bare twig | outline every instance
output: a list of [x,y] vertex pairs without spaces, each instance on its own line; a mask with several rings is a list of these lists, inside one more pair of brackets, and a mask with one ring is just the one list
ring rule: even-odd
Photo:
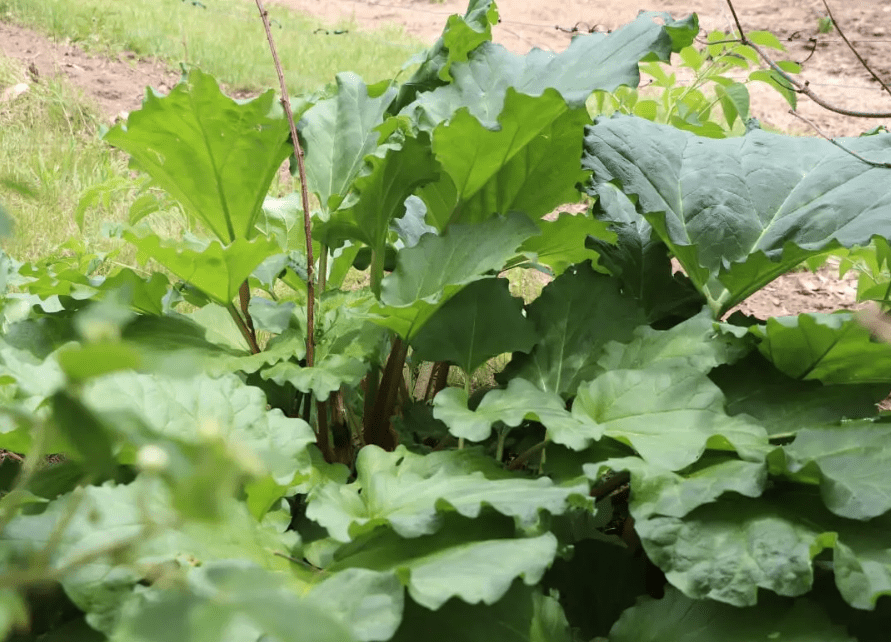
[[875,73],[853,45],[848,39],[842,30],[838,22],[832,12],[826,0],[822,0],[823,4],[834,27],[838,31],[839,35],[848,47],[857,58],[863,66],[870,74],[883,88],[891,96],[891,88]]
[[802,82],[794,78],[780,68],[766,52],[756,44],[750,41],[746,36],[731,0],[726,0],[740,35],[741,42],[754,50],[770,68],[786,81],[797,92],[806,96],[825,109],[847,116],[867,118],[891,118],[891,111],[879,112],[868,112],[851,110],[831,104],[814,93],[809,87],[807,82]]
[[256,341],[256,338],[248,327],[246,321],[241,316],[233,304],[230,304],[226,306],[233,320],[251,349],[252,354],[256,354],[260,352],[259,346]]
[[872,161],[849,149],[834,139],[825,134],[814,122],[800,114],[795,110],[789,110],[789,113],[803,121],[813,128],[817,134],[845,152],[870,166],[882,168],[891,168],[891,163],[886,162]]
[[535,454],[544,450],[550,440],[546,438],[542,441],[534,445],[519,455],[513,460],[510,463],[507,467],[508,470],[517,470],[523,467],[528,460]]
[[300,180],[307,256],[307,326],[306,349],[306,364],[308,368],[314,366],[314,321],[315,287],[314,262],[312,244],[310,210],[305,165],[304,152],[298,136],[284,76],[271,31],[268,14],[263,5],[261,0],[255,0],[258,9],[263,22],[281,89],[281,102],[288,120],[298,166]]

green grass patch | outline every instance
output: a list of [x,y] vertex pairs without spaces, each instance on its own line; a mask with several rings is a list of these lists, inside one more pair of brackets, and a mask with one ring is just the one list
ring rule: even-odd
[[[0,0],[0,19],[13,21],[34,27],[59,39],[66,39],[85,49],[105,53],[128,50],[142,56],[156,57],[175,65],[181,62],[201,68],[236,90],[259,90],[278,85],[262,23],[254,3],[243,0],[114,0]],[[353,22],[327,26],[319,20],[276,5],[267,7],[290,93],[295,94],[314,90],[332,81],[336,73],[347,70],[356,72],[368,82],[392,78],[411,55],[429,45],[410,38],[398,26],[372,33],[359,32]]]
[[[82,192],[89,187],[127,173],[125,157],[100,140],[100,118],[94,107],[67,83],[59,80],[47,79],[30,85],[26,92],[0,105],[0,201],[15,221],[14,235],[1,241],[3,249],[20,260],[32,260],[54,252],[59,245],[74,235],[91,245],[98,234],[98,221],[92,220],[85,237],[78,231],[72,216]],[[0,56],[0,87],[11,86],[26,80],[24,72],[15,61]],[[118,203],[102,213],[109,218],[120,218],[127,207]]]

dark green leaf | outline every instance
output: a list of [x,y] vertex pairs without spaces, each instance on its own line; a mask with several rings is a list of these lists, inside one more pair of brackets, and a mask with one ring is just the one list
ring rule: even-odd
[[537,264],[548,266],[554,276],[559,276],[571,265],[597,259],[597,253],[585,245],[589,236],[608,242],[615,241],[616,235],[607,229],[607,225],[586,214],[574,215],[568,212],[561,212],[556,220],[552,221],[541,219],[537,222],[542,232],[540,236],[533,237],[527,240],[519,250]]
[[411,342],[416,358],[427,361],[447,361],[459,366],[466,373],[472,373],[488,359],[507,352],[529,352],[536,339],[534,325],[523,314],[523,301],[510,295],[507,279],[496,279],[488,278],[471,283],[437,310]]

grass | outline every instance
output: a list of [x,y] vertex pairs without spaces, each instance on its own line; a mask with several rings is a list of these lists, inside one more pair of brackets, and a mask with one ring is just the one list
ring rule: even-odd
[[[102,122],[108,118],[65,80],[49,79],[31,85],[26,93],[0,106],[0,203],[17,223],[14,236],[0,240],[1,249],[20,260],[31,261],[72,250],[58,248],[71,237],[94,252],[120,248],[120,243],[104,238],[99,230],[104,222],[124,222],[137,193],[125,188],[131,181],[126,158],[101,140]],[[263,28],[254,3],[247,0],[204,0],[204,4],[171,0],[7,0],[0,0],[0,19],[29,26],[93,52],[112,55],[126,49],[142,56],[154,56],[173,64],[183,61],[212,74],[233,91],[256,91],[278,85]],[[336,73],[349,68],[370,81],[395,77],[410,54],[425,47],[395,28],[371,34],[358,33],[352,24],[325,27],[317,20],[271,5],[270,17],[291,94],[313,91],[332,81]],[[98,209],[91,210],[83,234],[75,225],[73,215],[82,195],[108,183],[125,187],[107,192]],[[0,88],[28,81],[22,66],[0,56]],[[182,221],[169,213],[153,216],[155,229],[182,227]],[[119,260],[131,265],[132,251],[124,251]]]
[[[261,20],[254,3],[249,0],[113,0],[0,0],[0,20],[10,20],[33,27],[61,40],[68,40],[86,50],[115,54],[125,49],[142,56],[159,58],[175,65],[180,62],[199,67],[235,90],[255,91],[278,86]],[[312,91],[332,81],[336,73],[349,70],[359,74],[369,83],[393,77],[411,55],[430,45],[410,38],[397,26],[373,33],[360,33],[354,24],[325,25],[319,20],[276,5],[267,6],[290,94]]]
[[[0,130],[2,137],[0,148],[0,200],[16,222],[13,236],[3,240],[3,249],[20,260],[32,260],[53,253],[59,245],[73,236],[81,236],[71,216],[83,190],[116,176],[126,175],[126,158],[112,150],[99,139],[100,118],[94,107],[66,83],[51,79],[30,85],[28,91],[11,101],[0,103]],[[0,56],[0,86],[14,85],[26,79],[22,69],[13,61]]]

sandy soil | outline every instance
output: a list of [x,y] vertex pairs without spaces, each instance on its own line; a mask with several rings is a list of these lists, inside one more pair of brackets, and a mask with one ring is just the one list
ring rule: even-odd
[[[803,63],[803,76],[824,100],[845,108],[863,111],[891,111],[891,101],[835,33],[818,34],[818,19],[826,13],[821,0],[735,0],[734,4],[745,29],[770,29],[788,46],[785,58]],[[603,0],[499,0],[501,23],[494,28],[494,39],[515,52],[525,52],[534,46],[560,52],[570,41],[573,31],[609,31],[633,19],[639,8],[666,11],[678,18],[696,10],[703,28],[730,30],[732,22],[725,0],[652,0],[646,5]],[[98,102],[110,119],[139,106],[147,84],[165,91],[179,76],[164,65],[123,53],[114,59],[91,56],[68,44],[55,42],[32,31],[0,22],[0,51],[35,69],[38,77],[60,73]],[[407,33],[431,43],[438,37],[449,14],[465,11],[466,0],[270,0],[333,21],[351,17],[361,29],[373,30],[384,25],[401,25]],[[817,274],[797,273],[778,280],[744,303],[742,310],[760,317],[809,311],[829,311],[852,304],[854,297],[853,280],[840,281],[826,268]],[[877,0],[830,0],[842,28],[880,77],[891,79],[891,3]],[[828,112],[803,97],[798,110],[830,136],[853,135],[891,119],[875,120],[856,119]],[[793,132],[813,133],[808,126],[788,113],[786,104],[770,89],[753,92],[753,114],[764,122]]]

